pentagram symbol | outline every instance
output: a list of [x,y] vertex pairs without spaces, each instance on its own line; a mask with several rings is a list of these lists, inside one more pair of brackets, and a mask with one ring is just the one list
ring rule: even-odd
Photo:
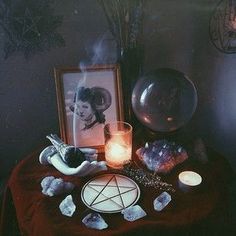
[[24,16],[20,17],[15,17],[15,21],[17,21],[23,26],[22,29],[22,36],[29,32],[29,33],[33,32],[34,33],[38,35],[36,36],[40,36],[40,33],[37,26],[38,23],[41,18],[41,16],[33,16],[29,9],[27,8],[26,7],[24,14]]
[[83,187],[81,192],[81,196],[82,200],[87,207],[93,210],[98,212],[109,213],[114,213],[119,212],[123,209],[133,205],[138,201],[140,194],[140,190],[138,186],[134,181],[127,177],[122,175],[114,174],[106,174],[104,175],[98,176],[86,183]]
[[3,0],[5,1],[0,1],[0,27],[3,29],[5,38],[4,41],[4,46],[5,60],[11,55],[16,52],[23,52],[25,57],[28,58],[33,54],[48,50],[53,47],[64,46],[64,40],[60,34],[56,32],[57,28],[61,25],[62,21],[62,16],[55,16],[50,1],[29,1],[27,0],[9,1]]

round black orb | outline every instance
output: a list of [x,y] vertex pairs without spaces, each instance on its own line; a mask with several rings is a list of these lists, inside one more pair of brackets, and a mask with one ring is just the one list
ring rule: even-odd
[[173,69],[167,68],[161,68],[147,74],[140,78],[137,82],[132,93],[132,107],[135,115],[142,124],[154,131],[163,132],[169,132],[174,131],[186,124],[190,120],[196,109],[197,105],[197,92],[193,82],[186,77],[183,73]]

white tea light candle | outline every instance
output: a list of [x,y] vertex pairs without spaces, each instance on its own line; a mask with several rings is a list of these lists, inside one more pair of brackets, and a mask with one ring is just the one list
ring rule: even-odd
[[192,171],[184,171],[179,174],[179,181],[184,185],[191,187],[200,185],[202,181],[202,177],[197,173]]

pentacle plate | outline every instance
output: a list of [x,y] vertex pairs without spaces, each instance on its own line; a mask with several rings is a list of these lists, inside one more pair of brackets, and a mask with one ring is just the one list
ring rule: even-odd
[[114,213],[121,212],[123,209],[133,205],[137,202],[140,196],[140,190],[138,186],[134,181],[127,177],[122,175],[116,174],[106,174],[97,176],[86,183],[83,187],[81,192],[81,196],[82,200],[87,207],[95,211],[103,213]]

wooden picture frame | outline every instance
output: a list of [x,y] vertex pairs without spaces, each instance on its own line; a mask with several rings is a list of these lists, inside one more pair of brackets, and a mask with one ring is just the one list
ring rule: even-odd
[[120,68],[118,64],[111,64],[107,65],[102,65],[88,66],[82,70],[80,68],[70,67],[60,67],[54,68],[54,73],[56,89],[57,101],[59,118],[60,132],[61,138],[65,143],[80,147],[89,147],[96,148],[101,153],[104,149],[104,135],[103,130],[104,124],[113,121],[124,120],[123,107],[122,90],[120,74]]

